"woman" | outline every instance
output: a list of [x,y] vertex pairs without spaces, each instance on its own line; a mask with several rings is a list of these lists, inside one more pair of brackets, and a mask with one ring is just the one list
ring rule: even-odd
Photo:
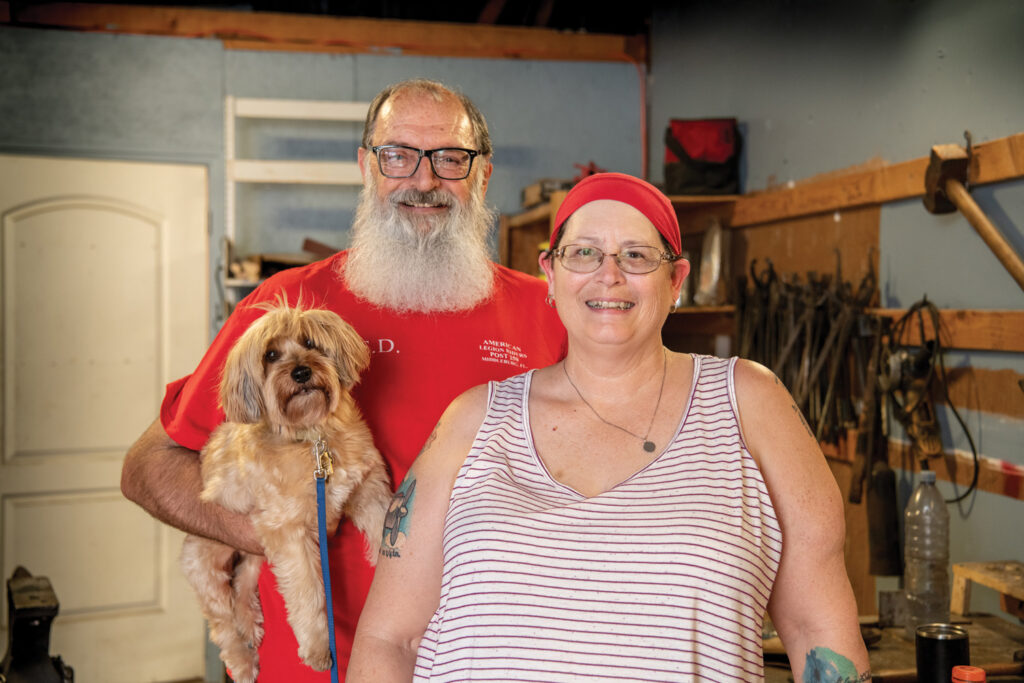
[[796,680],[860,681],[871,677],[843,558],[843,509],[837,485],[791,397],[774,375],[756,363],[671,353],[661,343],[661,329],[690,267],[680,254],[680,233],[672,203],[651,185],[627,175],[608,173],[588,177],[572,189],[557,213],[549,252],[541,257],[552,302],[569,332],[568,354],[559,364],[465,392],[446,410],[394,500],[373,585],[358,627],[348,681],[517,680],[762,681],[761,627],[767,609],[788,651]]

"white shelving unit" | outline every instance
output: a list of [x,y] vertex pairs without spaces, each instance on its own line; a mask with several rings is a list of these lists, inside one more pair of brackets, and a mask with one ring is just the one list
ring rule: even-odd
[[225,205],[226,211],[225,234],[227,243],[223,283],[226,291],[255,285],[251,281],[231,279],[228,267],[238,228],[236,221],[237,183],[258,183],[340,185],[361,185],[362,179],[357,162],[244,159],[236,158],[236,126],[239,119],[263,119],[352,122],[364,122],[369,108],[368,102],[242,98],[227,95],[225,99],[225,172],[226,182]]

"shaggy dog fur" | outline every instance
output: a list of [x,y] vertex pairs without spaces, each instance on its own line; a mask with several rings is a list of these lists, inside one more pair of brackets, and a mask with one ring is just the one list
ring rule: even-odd
[[[370,361],[367,346],[352,327],[331,311],[291,308],[282,303],[258,319],[240,338],[227,357],[220,395],[227,420],[214,431],[201,453],[202,500],[250,516],[287,607],[288,621],[299,643],[298,654],[312,669],[327,670],[331,664],[318,539],[314,448],[317,441],[325,442],[334,469],[326,484],[327,529],[335,529],[343,514],[351,519],[368,540],[367,559],[374,564],[391,491],[384,463],[349,391]],[[221,657],[238,683],[254,682],[258,672],[257,649],[264,634],[257,582],[263,560],[210,539],[188,535],[182,551],[182,568],[197,594],[214,643],[221,648]]]

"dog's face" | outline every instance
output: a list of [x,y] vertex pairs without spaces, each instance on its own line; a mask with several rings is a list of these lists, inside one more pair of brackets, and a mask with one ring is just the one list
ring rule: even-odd
[[322,422],[337,408],[341,393],[352,388],[369,362],[369,349],[353,328],[333,312],[319,309],[307,310],[285,306],[277,306],[258,319],[241,337],[228,355],[221,387],[221,399],[228,421],[252,423],[264,421],[284,431],[313,427]]

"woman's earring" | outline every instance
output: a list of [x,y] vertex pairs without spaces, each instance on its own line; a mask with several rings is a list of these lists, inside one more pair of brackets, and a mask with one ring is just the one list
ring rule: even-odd
[[555,307],[555,302],[553,296],[549,293],[545,298],[544,300],[546,304],[550,307],[554,309]]

